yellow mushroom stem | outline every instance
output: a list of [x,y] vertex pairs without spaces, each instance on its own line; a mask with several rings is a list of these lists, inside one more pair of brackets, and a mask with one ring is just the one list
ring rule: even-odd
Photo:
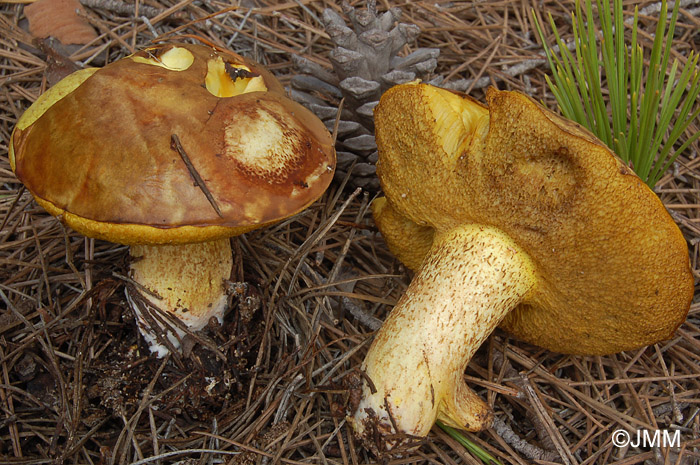
[[[192,331],[200,330],[213,318],[222,321],[227,302],[225,280],[230,279],[233,262],[229,238],[209,242],[181,245],[133,245],[130,250],[132,261],[130,268],[130,278],[143,288],[136,286],[127,289],[127,297],[135,313],[139,329],[149,345],[152,352],[161,357],[169,353],[169,348],[162,341],[166,337],[175,348],[180,347],[181,340],[185,333],[175,325],[168,324],[169,316],[179,320]],[[155,308],[146,309],[146,303]],[[138,292],[138,297],[129,293]],[[168,314],[163,315],[159,310]]]
[[521,302],[536,285],[536,271],[528,255],[505,234],[498,229],[476,225],[466,225],[436,234],[434,242],[419,271],[373,341],[362,367],[365,375],[360,399],[349,419],[358,437],[376,454],[407,445],[416,437],[426,436],[437,419],[453,427],[475,431],[488,427],[492,418],[491,409],[463,382],[465,367],[475,352],[511,309]]

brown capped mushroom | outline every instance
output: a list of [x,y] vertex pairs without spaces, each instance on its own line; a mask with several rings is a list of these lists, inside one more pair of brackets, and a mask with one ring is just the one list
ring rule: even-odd
[[[99,69],[84,69],[65,78],[40,97],[23,115],[13,133],[10,148],[10,165],[41,206],[74,229],[90,237],[131,245],[131,277],[150,292],[139,293],[154,305],[184,321],[193,330],[203,327],[212,316],[221,319],[226,301],[224,281],[230,277],[232,262],[229,238],[286,218],[306,208],[324,192],[333,177],[335,153],[328,129],[309,111],[287,98],[280,83],[260,65],[231,52],[224,52],[200,45],[179,44],[154,46]],[[139,318],[140,328],[160,356],[168,351],[155,341],[165,342],[154,319]],[[137,296],[128,294],[138,315],[141,311]],[[179,334],[168,333],[171,345],[178,346]]]
[[377,335],[362,366],[368,380],[349,421],[366,446],[379,453],[407,444],[412,438],[425,436],[437,419],[458,429],[479,430],[491,424],[492,412],[465,384],[462,373],[477,348],[498,325],[517,337],[553,351],[574,354],[606,354],[642,347],[670,337],[686,317],[694,291],[686,241],[656,195],[623,163],[589,132],[549,111],[520,93],[488,90],[488,108],[461,94],[413,82],[385,92],[375,113],[380,179],[387,198],[374,206],[375,219],[392,252],[418,272]]

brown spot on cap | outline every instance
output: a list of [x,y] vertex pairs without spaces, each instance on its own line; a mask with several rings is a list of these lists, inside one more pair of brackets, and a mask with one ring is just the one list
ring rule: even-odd
[[284,183],[288,180],[290,173],[294,172],[303,164],[303,160],[309,156],[308,150],[310,145],[307,133],[301,123],[292,116],[285,113],[284,109],[258,99],[258,106],[249,108],[239,113],[232,114],[224,129],[224,154],[243,171],[265,182],[272,184]]

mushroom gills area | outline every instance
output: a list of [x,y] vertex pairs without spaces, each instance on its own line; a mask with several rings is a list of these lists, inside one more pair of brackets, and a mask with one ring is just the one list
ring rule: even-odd
[[467,364],[477,349],[511,309],[526,298],[536,285],[535,267],[525,252],[499,229],[468,224],[436,235],[434,242],[419,271],[373,341],[362,367],[366,374],[359,403],[353,406],[349,420],[357,435],[366,446],[378,454],[409,445],[414,438],[426,436],[437,418],[452,427],[475,431],[488,427],[492,419],[492,411],[462,380]]
[[137,284],[127,288],[127,298],[135,313],[138,327],[153,352],[160,358],[170,352],[167,341],[175,348],[179,348],[185,331],[177,326],[183,326],[192,332],[201,329],[213,318],[221,323],[227,302],[225,280],[229,279],[233,264],[232,254],[229,239],[182,245],[133,245],[130,250],[132,261],[130,268],[130,277]]

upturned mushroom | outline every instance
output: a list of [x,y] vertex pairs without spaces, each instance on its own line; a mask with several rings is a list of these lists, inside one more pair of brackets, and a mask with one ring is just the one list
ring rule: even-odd
[[693,283],[686,241],[656,195],[604,145],[581,127],[552,113],[521,93],[488,90],[486,107],[464,95],[413,82],[387,91],[375,111],[376,135],[379,148],[379,175],[386,198],[374,203],[374,217],[390,249],[417,274],[377,334],[361,367],[366,375],[349,421],[366,446],[378,454],[396,449],[426,435],[437,419],[455,428],[474,431],[490,426],[492,410],[463,382],[466,365],[479,346],[498,325],[520,339],[557,352],[572,354],[608,354],[642,347],[671,337],[686,317],[693,294]]
[[[183,330],[163,331],[169,315],[183,322],[190,330],[200,329],[213,317],[221,320],[228,299],[223,281],[230,278],[233,261],[229,238],[278,221],[305,209],[323,193],[334,176],[335,154],[330,133],[315,115],[286,97],[281,83],[259,64],[236,54],[201,45],[173,44],[154,46],[101,68],[84,69],[70,75],[43,94],[21,117],[12,135],[9,152],[12,169],[42,207],[72,228],[89,237],[130,245],[131,261],[130,276],[136,284],[126,293],[137,315],[138,326],[159,357],[178,346]],[[150,306],[165,312],[147,315]]]

